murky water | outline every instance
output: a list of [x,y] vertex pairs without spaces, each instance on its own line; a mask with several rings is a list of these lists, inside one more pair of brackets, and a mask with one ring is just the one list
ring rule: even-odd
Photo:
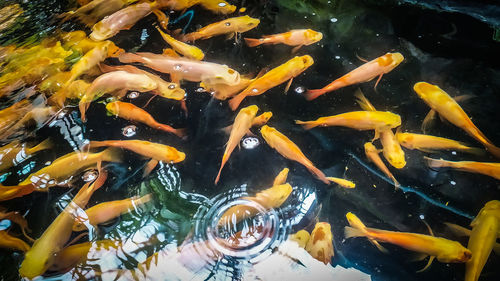
[[[399,191],[365,156],[363,144],[373,139],[373,132],[337,127],[319,128],[308,131],[295,124],[295,120],[309,120],[360,109],[353,94],[359,87],[377,109],[401,115],[403,131],[421,133],[421,123],[430,108],[411,89],[416,82],[423,81],[438,85],[452,96],[471,95],[475,97],[459,104],[494,144],[500,144],[499,116],[500,98],[500,63],[498,59],[499,42],[494,40],[500,18],[500,7],[481,2],[466,8],[450,0],[445,11],[437,11],[423,1],[337,1],[244,0],[231,2],[239,8],[246,7],[246,14],[261,19],[260,26],[241,35],[252,38],[308,27],[323,33],[323,40],[292,54],[289,45],[271,45],[249,48],[241,40],[217,38],[197,41],[195,45],[204,51],[206,61],[226,64],[243,74],[256,75],[261,69],[277,67],[295,55],[312,55],[315,64],[294,79],[288,92],[284,92],[285,85],[278,86],[259,96],[245,98],[241,107],[257,104],[261,112],[272,111],[273,117],[267,122],[294,141],[312,162],[327,175],[349,179],[356,183],[356,189],[346,189],[334,184],[328,186],[317,180],[300,164],[287,160],[267,145],[257,129],[243,139],[224,168],[218,186],[214,183],[228,136],[222,129],[232,124],[236,115],[225,102],[214,99],[210,93],[199,91],[198,83],[182,82],[187,94],[187,118],[178,101],[155,98],[149,93],[130,92],[121,100],[142,107],[158,121],[176,128],[187,128],[187,139],[107,114],[103,98],[93,103],[87,112],[88,122],[81,122],[78,106],[68,106],[34,128],[0,143],[4,145],[16,139],[35,145],[50,137],[55,146],[29,157],[20,158],[14,167],[0,172],[1,185],[14,186],[59,157],[80,149],[88,140],[145,140],[172,146],[187,154],[185,161],[175,164],[162,162],[146,179],[141,176],[148,160],[129,151],[123,150],[123,161],[103,164],[109,175],[105,185],[94,193],[87,205],[152,194],[153,200],[103,224],[72,234],[73,244],[88,242],[82,258],[67,268],[47,271],[39,280],[111,280],[116,278],[146,280],[301,280],[312,277],[316,280],[442,280],[464,280],[465,264],[434,262],[426,272],[416,273],[428,260],[414,262],[414,253],[390,244],[384,244],[390,253],[381,253],[366,238],[344,239],[347,212],[354,212],[367,226],[382,229],[427,234],[426,221],[437,236],[455,240],[467,246],[467,238],[457,236],[442,223],[449,222],[467,227],[487,201],[500,199],[500,182],[487,176],[444,169],[428,169],[423,157],[491,162],[499,162],[492,155],[474,156],[454,151],[433,153],[405,150],[407,166],[400,170],[389,168],[401,184]],[[95,179],[99,173],[93,168],[71,176],[70,186],[52,187],[46,192],[37,192],[0,203],[2,209],[18,212],[27,219],[31,237],[37,239],[71,201],[82,185]],[[22,15],[7,29],[0,32],[1,45],[37,42],[58,30],[91,30],[75,20],[61,24],[56,16],[76,6],[65,1],[21,1]],[[405,62],[383,77],[375,92],[374,81],[340,89],[309,102],[302,97],[306,90],[321,87],[364,63],[358,57],[371,60],[388,52],[401,52]],[[126,51],[160,53],[167,46],[155,28],[157,19],[151,14],[129,29],[109,39]],[[303,229],[311,231],[318,220],[332,225],[335,254],[330,264],[324,265],[288,239],[289,235]],[[286,166],[290,169],[288,180],[293,189],[286,202],[270,211],[248,198],[271,186],[276,175]],[[20,280],[18,269],[25,256],[22,252],[0,249],[1,280]],[[187,17],[170,26],[190,32],[225,17],[194,6],[190,23]],[[481,146],[458,127],[437,119],[429,134],[462,141],[476,147]],[[221,226],[217,223],[225,211],[238,204],[246,205],[256,215],[251,218]],[[500,280],[500,258],[492,252],[479,280]],[[20,239],[24,239],[18,226],[3,219],[0,227]],[[31,84],[2,100],[0,110],[12,105]],[[169,14],[171,21],[181,16],[179,11]],[[117,58],[108,58],[107,64],[119,64]],[[3,1],[0,8],[17,1]]]

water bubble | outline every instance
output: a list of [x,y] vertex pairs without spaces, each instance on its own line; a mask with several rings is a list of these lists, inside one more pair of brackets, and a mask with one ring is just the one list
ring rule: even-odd
[[338,19],[333,17],[333,18],[330,19],[331,22],[334,23],[338,21]]
[[456,155],[458,153],[455,151],[450,152],[453,154],[451,155]]
[[131,137],[135,135],[136,133],[137,127],[134,125],[130,125],[125,127],[122,129],[122,134],[127,137]]
[[259,139],[254,137],[247,137],[242,140],[242,146],[246,149],[253,149],[259,145],[260,143]]
[[456,185],[456,182],[454,181],[450,181],[451,186],[452,185]]
[[139,97],[139,92],[134,91],[132,92],[127,95],[127,98],[131,99],[135,99],[135,98]]
[[306,91],[305,87],[301,86],[299,86],[295,88],[295,92],[299,94],[301,94],[305,92]]
[[335,59],[340,59],[340,56],[335,56]]
[[422,220],[426,219],[424,218],[426,217],[422,214],[418,216],[420,217],[419,218]]
[[96,170],[89,170],[83,174],[82,179],[85,182],[90,182],[95,180],[98,176],[98,171]]

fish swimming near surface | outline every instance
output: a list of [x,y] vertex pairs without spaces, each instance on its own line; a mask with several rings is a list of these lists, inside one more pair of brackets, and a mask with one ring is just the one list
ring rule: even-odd
[[467,161],[450,161],[439,159],[435,159],[424,157],[429,167],[434,168],[440,168],[447,167],[458,170],[467,172],[483,174],[494,178],[500,181],[500,163],[483,162]]
[[324,222],[318,222],[315,226],[305,247],[305,249],[311,256],[325,264],[329,264],[331,262],[331,258],[334,256],[333,239],[333,235],[331,229],[331,224]]
[[284,184],[285,184],[288,176],[289,170],[288,168],[284,168],[284,169],[280,171],[280,172],[275,178],[273,182],[273,186]]
[[168,34],[164,33],[158,26],[157,29],[160,34],[167,44],[168,44],[178,53],[190,59],[198,60],[202,60],[204,58],[204,54],[202,50],[196,47],[177,40]]
[[326,177],[329,181],[333,182],[345,188],[355,188],[355,183],[351,181],[345,179],[333,177]]
[[323,37],[323,33],[315,31],[311,29],[296,29],[283,33],[265,36],[259,39],[248,38],[244,38],[245,42],[249,47],[253,47],[265,44],[285,44],[291,46],[296,46],[292,52],[296,51],[301,47],[310,45],[319,42]]
[[425,152],[432,152],[442,150],[455,150],[467,153],[473,154],[480,155],[484,154],[484,150],[474,147],[470,147],[465,144],[461,142],[445,138],[434,136],[428,135],[397,131],[396,136],[400,144],[404,147],[411,150],[416,149]]
[[234,36],[238,34],[243,33],[252,29],[258,26],[261,20],[254,18],[252,18],[247,15],[243,16],[231,18],[205,26],[194,32],[186,34],[182,38],[183,41],[193,41],[205,39],[221,35],[225,35]]
[[15,140],[8,144],[4,146],[0,147],[0,172],[10,168],[25,160],[29,158],[34,154],[38,152],[52,148],[53,144],[49,138],[36,145],[30,148],[25,145],[26,144],[21,144],[19,140]]
[[393,181],[396,188],[399,188],[400,185],[393,175],[384,163],[380,157],[379,154],[381,150],[379,150],[370,142],[368,142],[364,144],[364,148],[366,157],[373,163],[387,176]]
[[305,248],[310,238],[310,233],[306,230],[302,229],[302,230],[290,235],[288,239],[292,241],[294,241],[298,243],[301,248]]

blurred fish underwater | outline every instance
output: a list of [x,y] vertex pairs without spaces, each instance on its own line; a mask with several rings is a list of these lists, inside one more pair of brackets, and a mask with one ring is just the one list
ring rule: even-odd
[[23,1],[7,0],[0,2],[0,275],[2,280],[297,280],[312,278],[316,280],[500,280],[500,135],[498,110],[500,106],[500,5],[494,1],[362,0],[109,0]]

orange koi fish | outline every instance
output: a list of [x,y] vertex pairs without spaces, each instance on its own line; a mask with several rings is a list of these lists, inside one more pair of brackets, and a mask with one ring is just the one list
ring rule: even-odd
[[25,144],[21,144],[19,140],[15,140],[12,142],[0,148],[0,171],[6,170],[29,158],[34,154],[40,151],[46,150],[52,148],[52,143],[50,139],[46,139],[46,140],[37,145],[30,148],[27,148]]
[[26,195],[31,193],[35,191],[36,189],[35,185],[33,184],[13,186],[4,186],[0,184],[0,201],[6,201]]
[[397,188],[401,185],[398,182],[389,170],[382,160],[379,155],[380,150],[379,150],[370,142],[368,142],[364,144],[365,154],[369,160],[375,164],[381,171],[393,181],[396,188]]
[[271,35],[265,36],[259,39],[245,38],[244,39],[246,43],[249,47],[253,47],[258,46],[264,44],[285,44],[291,46],[298,46],[293,50],[296,51],[302,46],[307,46],[315,43],[321,40],[323,37],[322,33],[309,29],[297,29],[295,30],[290,30],[289,32]]
[[[356,229],[361,231],[366,232],[366,227],[360,219],[354,214],[350,212],[346,213],[346,217],[350,226]],[[377,247],[380,251],[384,253],[388,253],[387,249],[386,249],[378,243],[375,239],[367,237],[372,244]]]
[[467,132],[472,137],[478,141],[491,153],[496,157],[500,159],[500,148],[495,146],[473,123],[457,102],[444,91],[437,86],[424,82],[419,82],[414,85],[414,90],[419,96],[422,99],[434,110],[451,123]]
[[284,168],[275,178],[273,182],[273,186],[285,184],[288,176],[289,170],[288,168]]
[[261,20],[254,18],[252,18],[247,15],[245,16],[235,17],[231,18],[205,26],[194,32],[187,34],[183,36],[183,41],[192,41],[206,39],[217,36],[221,35],[228,34],[232,36],[248,31],[258,26]]
[[345,188],[355,188],[355,183],[351,181],[345,179],[333,177],[326,177],[329,181],[333,182]]
[[230,68],[226,65],[222,65],[214,63],[187,59],[188,58],[178,58],[159,54],[145,53],[127,53],[119,55],[119,59],[121,63],[141,63],[150,68],[160,72],[170,74],[172,81],[176,83],[182,80],[185,80],[195,82],[203,82],[211,85],[220,83],[228,85],[237,85],[240,81],[240,76],[238,72]]
[[87,260],[89,252],[91,249],[95,252],[104,251],[107,253],[111,250],[115,250],[122,246],[119,241],[107,240],[100,240],[93,242],[86,242],[68,246],[63,249],[55,255],[54,260],[49,270],[59,272],[64,272],[68,271],[76,266],[77,264],[85,262]]
[[482,270],[487,261],[497,239],[497,234],[500,230],[500,201],[496,200],[488,201],[476,217],[471,224],[472,230],[467,247],[471,250],[473,254],[471,259],[466,264],[465,281],[477,281],[479,278]]
[[175,39],[171,36],[165,33],[158,27],[157,28],[158,32],[160,33],[162,37],[165,41],[168,44],[178,53],[190,59],[197,60],[201,60],[204,58],[204,54],[202,50],[196,47],[177,40]]
[[447,167],[458,170],[473,173],[477,173],[489,176],[494,178],[500,180],[500,163],[483,162],[465,161],[448,161],[440,159],[435,159],[424,157],[427,161],[429,167],[434,168],[438,168]]
[[43,274],[47,269],[51,267],[55,259],[55,255],[61,250],[68,241],[72,232],[72,228],[74,220],[74,216],[77,214],[78,210],[85,207],[93,193],[106,182],[107,174],[103,169],[96,180],[92,184],[89,182],[82,187],[72,200],[43,233],[40,238],[35,241],[31,249],[27,252],[19,270],[21,277],[25,277],[31,279]]
[[110,15],[120,10],[129,4],[138,1],[136,0],[93,0],[83,5],[75,11],[71,11],[63,14],[59,17],[63,17],[63,22],[75,17],[83,23],[90,27],[97,22],[101,20],[106,16]]
[[252,125],[252,122],[256,115],[258,108],[256,105],[251,105],[240,110],[235,119],[223,156],[220,168],[217,176],[215,180],[215,184],[217,184],[219,180],[221,172],[225,164],[228,160],[232,152],[239,143],[242,137],[248,132]]
[[195,5],[199,5],[208,10],[215,13],[220,14],[228,14],[232,13],[236,10],[236,6],[231,5],[227,2],[223,0],[157,0],[157,8],[167,8],[171,10],[179,11],[183,11]]
[[244,90],[241,93],[234,97],[229,101],[229,105],[232,110],[236,110],[245,97],[261,95],[270,89],[275,87],[287,81],[290,81],[285,90],[286,93],[293,78],[299,75],[313,64],[314,62],[313,58],[307,54],[303,56],[296,56],[285,63],[271,70],[255,80]]
[[157,122],[151,115],[144,110],[130,103],[116,101],[107,104],[106,109],[112,114],[121,118],[131,121],[139,122],[145,124],[150,127],[156,129],[171,133],[177,136],[182,138],[186,136],[186,129],[176,129],[168,125]]
[[332,116],[318,118],[317,120],[311,121],[301,121],[297,120],[296,124],[303,125],[304,129],[308,130],[319,126],[323,127],[332,126],[340,126],[347,127],[359,130],[375,130],[375,135],[374,140],[379,138],[380,132],[397,127],[401,125],[401,117],[398,115],[390,112],[374,111],[352,111],[354,112],[349,112]]
[[468,153],[475,154],[483,154],[484,151],[478,148],[470,147],[463,143],[458,141],[453,140],[435,136],[421,134],[409,133],[408,132],[404,133],[397,131],[396,136],[401,145],[408,149],[415,149],[420,150],[426,152],[432,152],[438,150],[456,150]]
[[355,237],[366,237],[381,242],[390,243],[399,246],[408,250],[425,254],[431,257],[428,264],[422,271],[426,269],[436,257],[438,261],[445,263],[464,263],[469,261],[472,256],[472,252],[457,242],[443,238],[427,235],[404,232],[390,231],[376,229],[367,227],[360,229],[347,226],[345,228],[345,238],[347,239]]
[[73,231],[83,231],[87,229],[83,221],[87,221],[88,217],[88,223],[94,226],[107,222],[138,207],[147,203],[152,199],[152,195],[149,194],[139,198],[135,197],[122,200],[119,200],[101,203],[87,209],[85,211],[87,218],[76,217],[73,227]]
[[331,231],[331,227],[329,223],[325,222],[318,222],[315,226],[305,247],[305,249],[311,256],[325,264],[329,264],[331,262],[331,258],[334,256],[333,239],[333,235]]
[[14,237],[8,234],[7,231],[3,230],[1,231],[0,232],[0,248],[13,250],[18,251],[26,252],[29,251],[31,247],[28,244],[22,240]]
[[297,145],[284,135],[275,129],[275,128],[264,125],[260,130],[263,137],[269,146],[274,149],[285,158],[295,161],[305,166],[313,175],[324,183],[329,185],[330,183],[322,171],[315,167],[313,163],[306,157]]
[[378,77],[375,87],[377,86],[383,75],[391,71],[401,63],[404,59],[403,55],[399,53],[388,53],[384,55],[366,63],[355,69],[342,77],[335,80],[323,88],[321,89],[310,90],[306,93],[305,98],[310,101],[326,93],[351,85],[370,81],[376,77]]
[[301,248],[305,248],[307,244],[310,239],[310,233],[303,229],[289,236],[289,240],[297,242]]

